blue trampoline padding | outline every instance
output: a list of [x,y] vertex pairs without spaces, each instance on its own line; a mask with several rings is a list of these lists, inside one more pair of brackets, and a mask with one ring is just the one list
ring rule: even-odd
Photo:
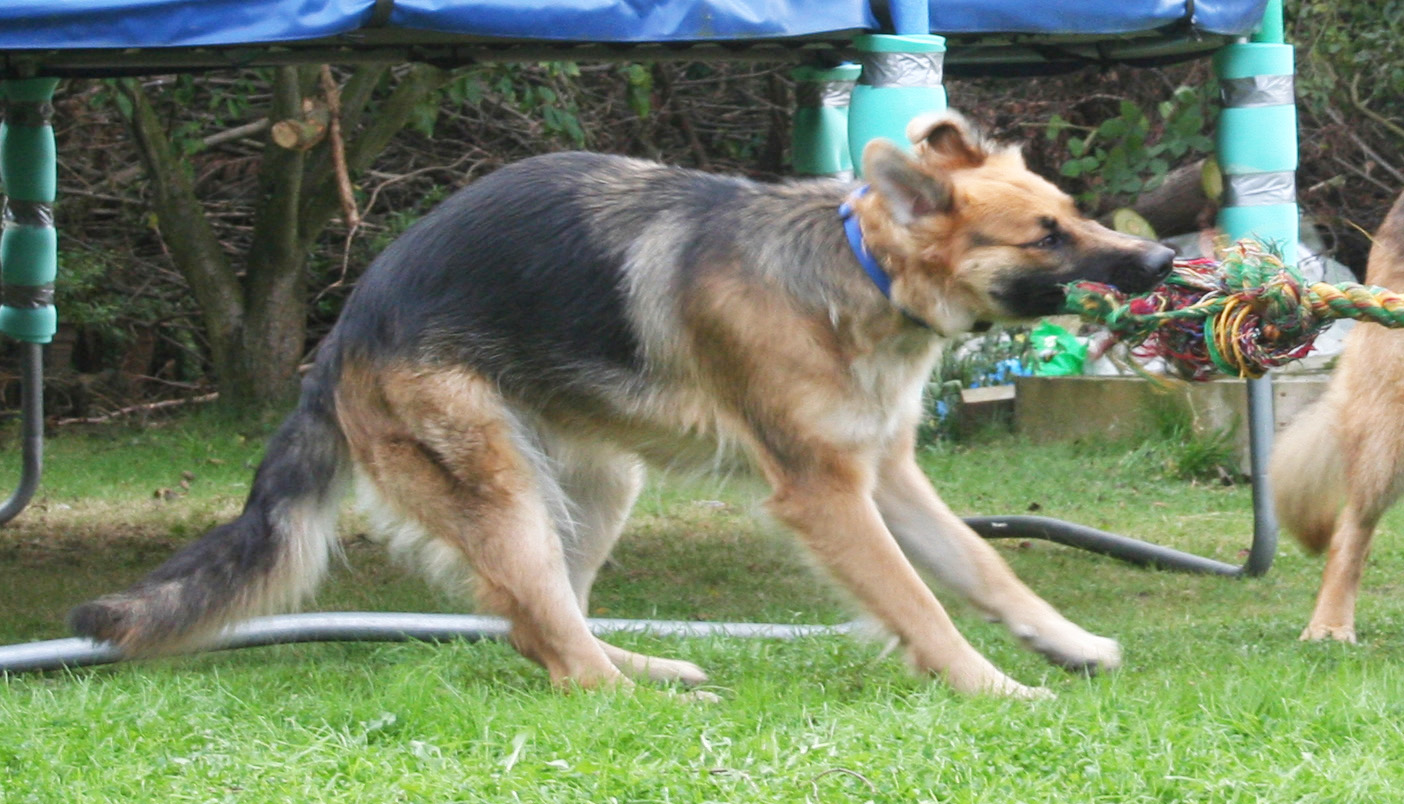
[[0,2],[0,49],[109,49],[206,46],[254,43],[272,43],[321,38],[352,32],[370,23],[375,0],[9,0]]
[[929,0],[930,22],[933,32],[947,35],[989,33],[1066,34],[1125,34],[1146,32],[1187,23],[1194,31],[1223,35],[1246,35],[1252,33],[1262,21],[1268,0]]
[[[878,21],[887,18],[884,0],[393,0],[383,21],[376,19],[376,0],[0,0],[0,50],[161,48],[296,42],[334,37],[376,25],[422,32],[522,40],[616,43],[770,40],[846,31],[884,32]],[[929,0],[932,32],[943,34],[1005,33],[1114,35],[1172,29],[1227,35],[1249,34],[1261,19],[1266,0]]]
[[[429,32],[502,38],[619,43],[773,39],[822,33],[876,29],[877,23],[867,0],[396,0],[390,6],[386,27]],[[373,24],[375,0],[28,0],[0,0],[0,49],[109,49],[204,46],[291,42],[348,34]]]
[[774,39],[846,31],[866,31],[878,28],[868,0],[471,0],[396,0],[390,19],[392,27],[503,38],[626,43]]

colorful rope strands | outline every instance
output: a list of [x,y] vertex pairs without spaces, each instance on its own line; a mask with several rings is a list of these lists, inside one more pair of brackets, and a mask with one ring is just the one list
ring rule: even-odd
[[1371,321],[1393,328],[1404,327],[1404,296],[1383,288],[1352,283],[1306,283],[1300,274],[1260,244],[1245,240],[1228,247],[1219,259],[1177,260],[1173,271],[1161,286],[1146,294],[1129,297],[1108,285],[1084,281],[1068,286],[1065,310],[1102,325],[1141,358],[1162,357],[1180,377],[1202,381],[1215,374],[1254,378],[1277,366],[1307,356],[1316,337],[1336,319],[1349,318]]

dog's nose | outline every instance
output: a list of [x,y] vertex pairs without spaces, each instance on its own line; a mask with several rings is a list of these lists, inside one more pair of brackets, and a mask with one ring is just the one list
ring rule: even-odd
[[1166,277],[1172,269],[1175,256],[1175,250],[1157,243],[1152,245],[1142,257],[1142,269],[1157,282]]

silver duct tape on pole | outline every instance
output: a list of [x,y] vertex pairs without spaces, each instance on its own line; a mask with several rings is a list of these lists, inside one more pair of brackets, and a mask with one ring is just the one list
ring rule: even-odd
[[1290,204],[1296,201],[1296,178],[1295,171],[1279,171],[1275,172],[1230,174],[1223,176],[1222,205],[1236,207],[1260,206],[1278,204]]
[[49,228],[54,227],[53,206],[46,202],[27,201],[11,198],[5,198],[2,215],[5,223],[25,226]]
[[1294,75],[1260,75],[1243,78],[1220,79],[1220,95],[1222,106],[1239,108],[1292,105],[1295,103]]
[[796,105],[805,108],[847,108],[850,104],[851,94],[856,81],[801,81],[796,83]]
[[29,128],[50,127],[54,109],[52,102],[47,100],[35,101],[11,100],[5,106],[4,119],[9,125]]
[[[6,228],[23,228],[31,230],[54,229],[53,205],[47,202],[24,200],[6,197],[0,212],[0,220]],[[0,280],[0,305],[17,310],[38,310],[52,307],[55,300],[55,286],[53,282],[38,284],[17,284]],[[27,115],[14,115],[12,102],[5,119],[6,124],[21,125],[13,122],[15,118],[27,119]],[[46,110],[40,118],[42,125],[49,125]],[[39,104],[26,104],[19,108],[28,108]],[[30,120],[28,125],[41,125]],[[51,112],[52,107],[45,104]]]
[[14,285],[6,285],[0,286],[0,303],[7,307],[18,309],[40,309],[52,306],[55,300],[55,288],[53,283],[36,286]]
[[857,83],[876,88],[942,87],[944,52],[865,52],[862,57],[862,71]]

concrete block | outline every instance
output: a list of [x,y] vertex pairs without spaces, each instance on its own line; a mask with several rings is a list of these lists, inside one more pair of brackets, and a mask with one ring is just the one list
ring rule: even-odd
[[997,385],[978,388],[961,390],[961,404],[958,409],[955,429],[958,436],[963,437],[987,428],[1000,428],[1007,431],[1012,428],[1014,415],[1016,390],[1014,385]]
[[[1246,380],[1224,379],[1204,383],[1158,382],[1136,377],[1075,376],[1071,377],[1017,377],[1014,417],[1015,431],[1038,443],[1081,438],[1113,439],[1153,433],[1167,411],[1180,415],[1187,413],[1196,432],[1230,431],[1238,448],[1240,466],[1248,467],[1248,420]],[[1325,390],[1330,375],[1322,374],[1273,374],[1274,418],[1275,430],[1281,430],[1292,418]]]

